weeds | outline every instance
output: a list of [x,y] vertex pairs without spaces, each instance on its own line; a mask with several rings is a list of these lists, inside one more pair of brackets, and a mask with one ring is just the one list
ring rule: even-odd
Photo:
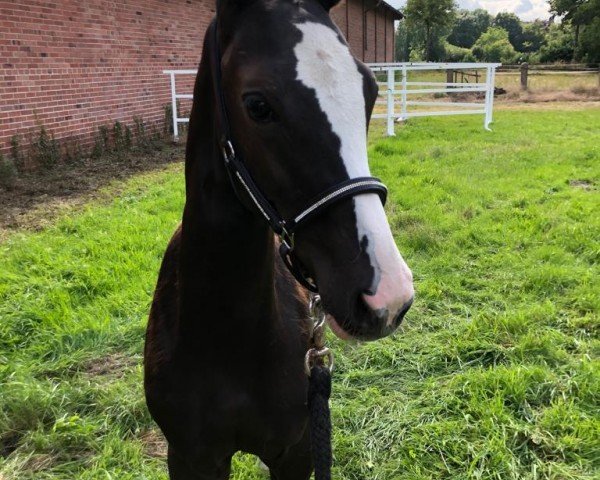
[[72,138],[63,140],[63,159],[65,163],[70,164],[74,164],[81,163],[85,156],[83,149],[80,142],[77,138]]
[[12,190],[16,184],[18,173],[18,171],[12,158],[5,158],[0,151],[0,186],[1,186],[8,190]]
[[50,169],[58,163],[60,159],[60,148],[53,134],[49,134],[43,125],[40,126],[39,135],[31,143],[31,150],[33,159],[35,164],[47,169]]
[[126,142],[124,129],[122,124],[118,121],[116,121],[113,127],[113,139],[114,151],[118,153],[122,153],[126,151]]
[[173,113],[172,104],[170,103],[164,106],[163,132],[164,136],[173,135]]
[[13,135],[10,140],[10,147],[12,159],[17,170],[22,172],[25,166],[24,163],[24,157],[21,149],[19,135]]

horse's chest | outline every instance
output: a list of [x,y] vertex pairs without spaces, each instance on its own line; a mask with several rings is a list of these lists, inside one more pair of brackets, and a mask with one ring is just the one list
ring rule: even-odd
[[284,364],[275,370],[272,365],[268,374],[250,369],[241,373],[231,374],[226,371],[207,370],[203,369],[180,376],[177,385],[172,384],[169,395],[163,397],[163,409],[167,419],[179,418],[177,425],[161,425],[168,438],[170,429],[173,437],[193,438],[195,443],[217,450],[241,450],[261,455],[267,455],[299,441],[306,427],[308,410],[306,404],[307,380],[300,368],[286,368]]

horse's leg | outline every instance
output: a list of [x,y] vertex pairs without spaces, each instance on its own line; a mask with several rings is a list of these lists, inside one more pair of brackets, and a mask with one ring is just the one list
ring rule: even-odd
[[313,470],[312,458],[310,444],[310,430],[307,428],[302,440],[297,444],[293,446],[283,455],[273,460],[262,460],[269,468],[271,480],[309,480]]
[[[186,461],[186,459],[175,452],[173,448],[169,446],[168,453],[168,468],[170,480],[229,480],[231,469],[231,457],[227,458],[222,464],[209,466],[195,462]],[[198,464],[197,468],[194,464]]]

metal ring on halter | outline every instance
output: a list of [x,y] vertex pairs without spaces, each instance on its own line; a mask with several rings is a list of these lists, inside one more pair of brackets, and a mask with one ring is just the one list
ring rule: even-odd
[[327,363],[324,363],[324,366],[331,372],[334,366],[334,358],[332,353],[329,348],[325,347],[320,349],[312,348],[308,350],[305,356],[305,363],[304,361],[305,372],[310,378],[311,374],[311,369],[314,364],[314,359],[327,359]]

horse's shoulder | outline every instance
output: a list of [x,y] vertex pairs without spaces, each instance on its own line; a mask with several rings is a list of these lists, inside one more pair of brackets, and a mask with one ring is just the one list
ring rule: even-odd
[[152,371],[164,361],[171,339],[172,326],[177,318],[178,306],[178,263],[181,240],[181,224],[174,233],[167,247],[163,258],[151,307],[146,335],[145,356],[146,369]]

